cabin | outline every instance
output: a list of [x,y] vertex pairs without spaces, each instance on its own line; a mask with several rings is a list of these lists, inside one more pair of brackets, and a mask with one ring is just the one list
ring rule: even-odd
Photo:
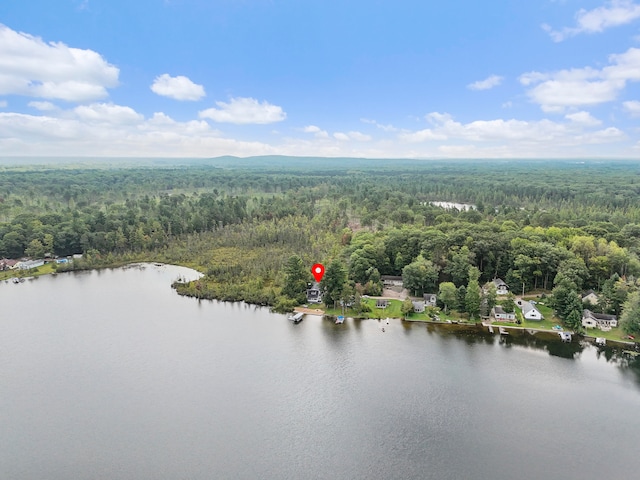
[[511,322],[515,321],[515,312],[507,312],[500,306],[496,306],[491,309],[490,317],[494,318],[497,321],[502,321]]
[[383,299],[377,299],[376,302],[376,308],[386,309],[387,308],[389,304],[389,300]]
[[582,322],[582,326],[586,328],[598,328],[603,331],[608,331],[612,328],[617,327],[617,318],[615,315],[603,314],[595,313],[588,309],[583,310]]
[[385,288],[399,287],[403,287],[403,281],[401,276],[382,275],[381,278],[382,283]]
[[306,290],[307,303],[315,303],[319,304],[322,303],[322,292],[319,283],[315,282]]
[[526,301],[521,301],[521,307],[524,318],[528,320],[540,321],[544,318],[540,311],[530,302]]
[[412,301],[414,312],[419,313],[423,313],[425,310],[425,302],[423,301]]
[[423,297],[425,305],[426,306],[435,307],[436,305],[437,299],[437,295],[435,294],[424,294]]
[[507,295],[509,292],[509,288],[507,284],[501,279],[500,278],[496,278],[492,281],[496,288],[497,295]]
[[599,297],[598,296],[593,290],[588,290],[582,297],[582,302],[584,303],[588,303],[593,306],[597,305],[599,301]]

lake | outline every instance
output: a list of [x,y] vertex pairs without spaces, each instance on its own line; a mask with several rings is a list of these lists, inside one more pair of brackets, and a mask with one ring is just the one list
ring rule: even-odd
[[593,346],[476,335],[397,321],[347,321],[341,326],[309,315],[297,326],[282,316],[254,306],[195,300],[178,296],[169,284],[180,276],[194,279],[197,273],[181,267],[147,265],[127,268],[43,277],[20,284],[0,283],[0,478],[13,480],[126,479],[538,479],[634,478],[640,466],[637,441],[640,430],[640,373],[635,363],[611,350],[600,351]]

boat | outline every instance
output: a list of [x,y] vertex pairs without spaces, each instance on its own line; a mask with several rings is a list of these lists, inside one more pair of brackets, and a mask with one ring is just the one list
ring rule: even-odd
[[597,337],[595,340],[595,344],[599,346],[605,346],[606,344],[606,338],[601,337]]
[[563,332],[558,332],[560,337],[563,342],[571,342],[572,338],[572,337],[571,333],[562,331]]
[[335,324],[343,324],[345,320],[345,317],[341,315],[337,317],[335,321]]
[[289,320],[290,320],[297,324],[298,323],[303,320],[304,314],[305,313],[298,312],[300,313],[291,314],[293,315],[289,316]]

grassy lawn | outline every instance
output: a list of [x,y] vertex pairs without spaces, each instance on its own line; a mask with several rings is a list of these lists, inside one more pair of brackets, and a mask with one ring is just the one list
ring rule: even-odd
[[630,342],[635,340],[628,339],[624,338],[626,335],[619,326],[616,328],[612,328],[609,332],[604,332],[598,329],[585,329],[585,335],[592,337],[602,337],[608,340],[619,341],[625,341]]
[[[348,307],[343,314],[342,309],[325,308],[325,314],[334,316],[343,315],[350,317],[367,318],[375,319],[382,318],[404,318],[401,309],[403,301],[397,300],[389,300],[389,304],[386,309],[376,308],[376,299],[363,299],[364,303],[370,307],[372,311],[358,314]],[[441,321],[445,321],[449,320],[456,321],[465,321],[467,317],[461,315],[455,311],[449,311],[446,315],[443,312],[437,313]],[[430,316],[426,313],[413,313],[407,316],[407,319],[414,321],[431,321]]]
[[0,272],[0,281],[6,280],[15,277],[32,277],[49,274],[55,272],[54,263],[47,263],[44,265],[27,271],[21,270],[12,270],[4,271]]

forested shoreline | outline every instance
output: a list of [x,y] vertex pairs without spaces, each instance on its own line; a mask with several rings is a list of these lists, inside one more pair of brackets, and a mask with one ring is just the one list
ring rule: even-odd
[[[545,291],[552,294],[555,309],[568,326],[578,327],[579,294],[591,288],[603,296],[599,311],[624,315],[624,302],[636,301],[640,269],[640,165],[629,161],[438,161],[266,158],[242,159],[226,158],[154,165],[72,165],[13,165],[0,168],[0,256],[38,258],[47,253],[62,256],[83,253],[85,257],[71,268],[91,268],[141,260],[167,261],[197,268],[206,275],[197,282],[178,286],[180,292],[198,297],[245,301],[287,309],[303,299],[301,285],[310,279],[309,267],[319,261],[338,273],[338,281],[328,296],[332,301],[380,291],[380,275],[402,275],[413,293],[438,292],[442,283],[452,283],[458,292],[498,277],[504,279],[513,292]],[[445,209],[429,203],[437,201],[460,202],[476,206],[468,211]],[[472,317],[480,313],[475,306],[465,313]],[[456,307],[463,311],[469,306],[459,302]]]

